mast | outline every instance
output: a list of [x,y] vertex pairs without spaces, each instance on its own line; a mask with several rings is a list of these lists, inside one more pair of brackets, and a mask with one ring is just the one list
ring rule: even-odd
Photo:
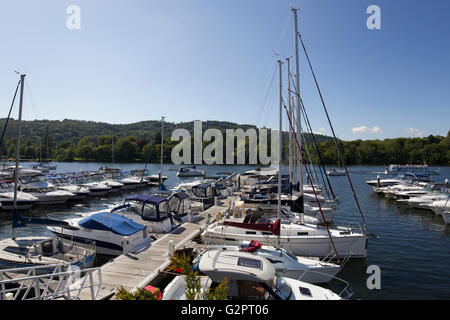
[[[294,15],[294,33],[295,31],[294,37],[295,53],[296,75],[296,98],[297,126],[297,136],[299,137],[301,134],[301,122],[300,99],[300,85],[299,72],[300,74],[299,65],[299,60],[298,37],[298,22],[297,13],[298,9],[291,7]],[[303,181],[302,170],[301,157],[298,157],[298,161],[297,166],[300,197],[304,198],[303,197]],[[302,139],[299,139],[299,144],[298,148],[299,148],[298,152],[301,153],[302,143]]]
[[[18,172],[20,152],[21,125],[22,115],[23,100],[23,96],[25,76],[24,74],[21,74],[21,78],[20,97],[19,115],[18,126],[18,134],[16,150],[16,160],[14,174],[14,189],[13,212],[13,220],[17,210],[17,198]],[[14,223],[13,222],[12,233],[12,237],[13,241],[16,238],[15,233]]]
[[[293,170],[293,147],[292,132],[289,128],[289,194],[292,194],[292,190]],[[290,80],[290,57],[286,58],[287,62],[287,70],[288,68],[287,76],[288,98],[289,110],[289,114],[292,115],[291,93]]]
[[112,168],[114,168],[114,135],[112,135]]
[[163,145],[164,137],[163,139],[164,125],[164,121],[165,117],[163,116],[161,119],[162,123],[161,130],[161,149],[160,164],[159,181],[160,186],[162,186],[162,178],[163,160]]
[[[282,167],[282,109],[283,105],[282,92],[282,64],[281,60],[278,60],[279,68],[279,135],[278,158],[278,194],[277,211],[278,219],[282,218],[281,217],[281,197]],[[280,245],[280,235],[279,234],[277,240],[278,248]]]

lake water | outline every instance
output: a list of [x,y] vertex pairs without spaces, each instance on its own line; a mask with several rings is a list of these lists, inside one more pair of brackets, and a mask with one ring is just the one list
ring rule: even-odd
[[[448,299],[450,295],[450,226],[445,225],[442,217],[436,216],[430,211],[421,210],[398,204],[374,193],[364,181],[375,179],[377,175],[384,171],[383,167],[352,166],[348,169],[369,230],[378,237],[369,241],[368,254],[367,259],[348,262],[338,276],[351,284],[356,299]],[[114,196],[91,198],[82,202],[66,205],[36,208],[28,212],[23,212],[24,215],[37,215],[63,219],[73,216],[73,212],[84,212],[106,208],[110,203],[122,201],[129,192],[121,192]],[[357,209],[346,176],[341,176],[329,177],[335,193],[339,200],[335,216],[335,224],[346,226],[351,222],[363,224]],[[56,163],[60,172],[86,170],[95,170],[106,164],[98,163]],[[378,266],[381,271],[381,290],[368,290],[366,283],[368,276],[366,269],[372,265]],[[251,166],[197,166],[197,168],[204,170],[210,175],[223,172],[231,172],[240,173],[254,168]],[[183,182],[188,182],[199,178],[178,178],[175,171],[169,171],[170,165],[164,167],[164,174],[169,177],[165,183],[166,187],[173,187]],[[10,212],[0,212],[0,238],[11,237]],[[42,234],[51,235],[44,227],[27,227],[19,230],[18,235]],[[443,182],[445,178],[450,178],[450,168],[444,166],[435,180]],[[142,169],[144,164],[121,164],[122,170]],[[153,173],[158,173],[159,164],[149,164],[148,169]],[[143,194],[146,190],[137,191]]]

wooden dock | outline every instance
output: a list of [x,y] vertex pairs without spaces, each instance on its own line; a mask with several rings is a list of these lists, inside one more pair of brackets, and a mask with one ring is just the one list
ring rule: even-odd
[[[163,235],[152,243],[150,247],[143,251],[135,254],[128,254],[119,256],[101,267],[102,286],[95,300],[110,299],[114,299],[115,293],[121,286],[129,291],[145,286],[149,283],[162,271],[170,265],[169,250],[169,244],[172,240],[176,251],[187,245],[207,227],[210,223],[214,222],[217,214],[222,214],[230,208],[230,204],[237,198],[234,196],[230,196],[224,201],[193,217],[192,221],[183,223],[170,233]],[[80,300],[91,300],[91,293],[87,290],[80,292]]]

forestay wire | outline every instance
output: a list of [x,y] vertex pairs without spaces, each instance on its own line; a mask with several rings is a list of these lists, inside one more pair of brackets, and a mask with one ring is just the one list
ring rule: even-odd
[[348,181],[353,194],[354,199],[356,203],[357,207],[363,221],[365,231],[368,232],[368,228],[361,208],[358,200],[352,183],[350,178],[346,164],[342,155],[342,151],[339,143],[335,134],[324,100],[314,71],[310,60],[305,46],[300,33],[298,34],[301,43],[310,69],[317,89],[324,109],[326,116],[331,129],[338,152],[338,156],[342,163],[345,170]]

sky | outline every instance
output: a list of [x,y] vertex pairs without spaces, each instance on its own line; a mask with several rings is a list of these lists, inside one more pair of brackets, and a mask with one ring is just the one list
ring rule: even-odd
[[[25,120],[44,119],[56,120],[71,119],[98,121],[117,124],[160,119],[162,115],[170,122],[218,120],[276,128],[278,124],[278,71],[277,60],[291,57],[291,69],[294,73],[293,18],[289,5],[299,8],[299,30],[305,43],[337,136],[345,140],[446,135],[449,129],[450,109],[450,1],[446,0],[369,0],[158,0],[69,0],[15,0],[1,3],[0,13],[0,99],[1,117],[6,117],[18,79],[15,70],[27,74],[23,116]],[[315,132],[332,134],[304,56],[300,49],[300,92]],[[366,22],[373,14],[366,11],[371,4],[380,7],[380,29],[369,29]],[[80,9],[79,19],[74,21],[73,11],[67,11],[73,4]],[[283,87],[287,85],[287,65],[283,63]],[[79,29],[68,28],[79,20]],[[284,129],[288,128],[285,116]],[[13,117],[18,118],[16,108]],[[283,97],[287,101],[286,89]]]

